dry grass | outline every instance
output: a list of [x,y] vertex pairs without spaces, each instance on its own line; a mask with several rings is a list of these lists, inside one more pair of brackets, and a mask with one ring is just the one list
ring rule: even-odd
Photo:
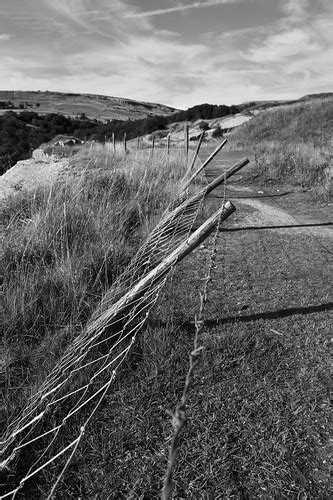
[[7,200],[4,212],[6,224],[4,254],[5,282],[5,358],[7,387],[4,405],[5,420],[12,418],[22,406],[32,387],[43,379],[76,333],[80,331],[104,292],[125,268],[148,233],[175,194],[177,183],[185,170],[182,155],[174,151],[167,164],[165,155],[155,155],[153,159],[143,155],[131,154],[114,158],[104,146],[94,144],[89,150],[85,149],[78,155],[72,157],[70,163],[70,174],[50,188],[39,189],[34,192],[21,192]]
[[232,141],[231,148],[239,149],[251,147],[257,156],[257,164],[253,171],[253,177],[262,183],[273,182],[286,182],[307,188],[313,189],[315,196],[327,200],[329,194],[330,180],[329,166],[333,159],[332,150],[332,140],[333,114],[332,97],[313,101],[285,106],[263,112],[238,128],[230,137]]
[[257,151],[256,166],[255,170],[252,174],[253,179],[257,179],[260,183],[264,184],[268,183],[285,182],[293,183],[304,188],[313,189],[315,195],[322,199],[327,198],[330,186],[330,164],[332,157],[331,150],[327,147],[317,148],[311,144],[297,143],[290,145],[282,145],[277,142],[273,142],[261,143]]

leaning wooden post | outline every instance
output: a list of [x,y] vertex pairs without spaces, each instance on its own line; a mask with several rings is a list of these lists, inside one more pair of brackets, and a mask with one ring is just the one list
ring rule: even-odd
[[190,197],[184,200],[180,198],[173,204],[169,207],[160,221],[151,233],[151,237],[158,233],[165,227],[173,221],[182,216],[189,209],[194,206],[198,201],[207,196],[226,181],[227,179],[231,177],[249,163],[249,159],[245,157],[239,162],[229,169],[224,172],[210,183]]
[[170,151],[170,142],[171,136],[170,132],[167,136],[167,142],[166,140],[167,150],[167,154],[169,157]]
[[210,235],[219,221],[222,222],[228,218],[236,209],[230,201],[226,201],[225,204],[194,232],[158,265],[153,269],[144,277],[127,293],[93,322],[87,326],[86,332],[86,337],[94,331],[105,328],[105,324],[110,324],[111,320],[115,322],[115,318],[121,314],[122,310],[135,301],[139,300],[142,295],[147,291],[148,287],[156,283],[165,276],[165,274],[190,253]]
[[112,137],[113,151],[114,156],[116,152],[115,136],[114,132],[113,134],[112,132]]
[[193,170],[195,163],[197,157],[203,140],[205,135],[205,131],[202,131],[202,132],[197,143],[196,149],[190,166],[188,170],[188,174],[189,173]]
[[137,141],[137,150],[141,149],[140,148],[140,136],[138,136]]
[[193,173],[193,174],[190,178],[186,183],[184,189],[188,186],[197,175],[206,167],[219,152],[224,146],[227,142],[226,138],[214,151],[205,162],[201,165],[197,171]]

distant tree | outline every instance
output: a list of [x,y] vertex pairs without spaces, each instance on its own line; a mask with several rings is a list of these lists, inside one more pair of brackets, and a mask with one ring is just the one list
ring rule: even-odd
[[199,126],[200,131],[201,130],[205,130],[205,131],[210,129],[210,127],[208,123],[204,121],[201,121],[198,126]]
[[34,105],[38,108],[40,107],[40,103],[38,102]]
[[214,130],[212,134],[213,139],[214,138],[218,138],[223,137],[223,132],[219,124]]
[[25,109],[25,104],[21,102],[20,104],[19,102],[19,109]]
[[240,108],[239,110],[238,106],[232,105],[230,108],[230,114],[236,114],[240,112]]

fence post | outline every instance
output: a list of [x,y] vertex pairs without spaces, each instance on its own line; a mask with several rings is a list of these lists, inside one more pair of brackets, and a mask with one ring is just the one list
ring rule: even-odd
[[153,157],[155,144],[155,136],[153,136],[152,139],[152,146],[150,158],[152,161]]
[[205,131],[202,131],[202,132],[197,143],[196,150],[192,159],[191,165],[190,166],[188,170],[189,173],[193,170],[195,163],[196,160],[200,150],[201,145],[205,135]]
[[115,138],[115,135],[116,134],[112,133],[112,137],[113,151],[114,156],[116,152]]
[[167,149],[167,154],[169,157],[170,151],[170,142],[171,136],[170,132],[167,136],[167,143],[166,141]]
[[140,148],[140,136],[138,136],[137,139],[137,150],[141,149]]
[[184,126],[184,148],[186,156],[186,160],[188,159],[189,143],[189,126],[190,125],[186,124]]
[[127,144],[126,133],[125,131],[123,138],[123,142],[124,154],[126,158]]
[[219,152],[224,146],[227,142],[227,141],[228,140],[224,139],[221,144],[217,147],[207,160],[201,165],[197,171],[193,173],[193,174],[188,181],[187,181],[185,186],[187,187],[190,183],[211,161]]

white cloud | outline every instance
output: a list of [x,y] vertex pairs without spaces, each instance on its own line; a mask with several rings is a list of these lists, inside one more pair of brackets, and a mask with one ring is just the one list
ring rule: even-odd
[[267,37],[263,43],[249,49],[245,55],[245,58],[253,62],[262,63],[272,63],[282,61],[296,55],[308,54],[320,50],[322,46],[319,40],[312,35],[311,31],[306,28],[293,28]]
[[152,10],[148,11],[138,12],[134,12],[128,13],[126,17],[134,17],[138,18],[143,17],[149,17],[166,14],[185,11],[194,9],[205,8],[213,6],[217,6],[221,5],[228,4],[238,3],[245,0],[208,0],[204,1],[196,1],[189,4],[180,4],[174,7],[162,8]]
[[4,34],[0,34],[0,41],[7,41],[11,39],[11,38],[15,36],[14,35],[10,33],[2,33]]
[[107,38],[112,38],[116,39],[116,35],[129,33],[134,30],[137,31],[151,31],[153,27],[148,19],[134,19],[139,10],[131,5],[125,0],[95,0],[93,4],[95,9],[90,8],[91,2],[88,0],[52,0],[52,3],[48,0],[44,0],[48,7],[53,9],[57,14],[65,18],[77,26],[85,29],[89,32],[101,35]]
[[309,0],[284,0],[283,10],[291,19],[296,20],[304,19],[307,15],[307,9],[309,2]]
[[[333,21],[328,14],[332,10],[333,2],[329,0],[316,0],[321,7],[318,11],[311,11],[310,0],[277,0],[282,11],[271,22],[256,26],[242,19],[227,32],[223,27],[210,33],[199,33],[196,42],[190,42],[185,33],[174,33],[172,24],[162,23],[164,29],[155,27],[157,20],[153,17],[171,10],[166,8],[143,12],[129,3],[129,0],[38,0],[39,8],[43,3],[44,9],[37,9],[37,0],[28,9],[19,12],[16,17],[20,27],[20,44],[1,45],[1,87],[98,93],[164,103],[178,107],[186,107],[203,102],[232,104],[242,101],[258,99],[298,97],[302,94],[329,89],[333,76],[328,61],[333,59],[332,49]],[[199,1],[180,3],[173,0],[172,13],[195,9],[198,17],[200,8],[237,1]],[[9,23],[2,31],[12,31]]]

